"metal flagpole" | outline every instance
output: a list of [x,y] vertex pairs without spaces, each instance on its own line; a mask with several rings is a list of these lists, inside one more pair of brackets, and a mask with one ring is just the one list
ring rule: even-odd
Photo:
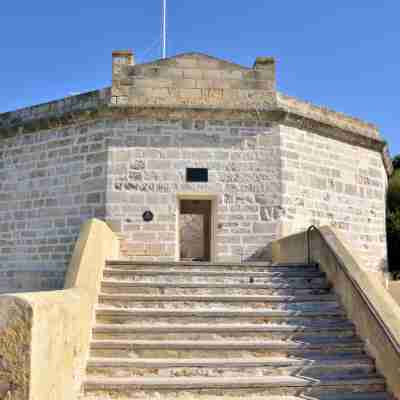
[[165,59],[166,57],[167,50],[166,49],[166,16],[167,2],[166,0],[162,0],[163,2],[163,9],[162,36],[162,58]]

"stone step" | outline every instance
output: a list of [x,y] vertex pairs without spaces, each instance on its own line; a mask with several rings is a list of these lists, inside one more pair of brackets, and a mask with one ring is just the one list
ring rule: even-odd
[[214,269],[232,271],[257,271],[261,272],[271,270],[288,270],[295,269],[318,270],[318,266],[314,264],[294,263],[278,264],[274,264],[267,262],[222,263],[202,262],[187,262],[181,261],[177,262],[159,261],[131,261],[111,260],[106,263],[107,268],[131,270],[150,268],[159,268],[173,270],[187,269],[198,270]]
[[278,357],[251,359],[182,359],[141,359],[119,358],[91,358],[88,362],[88,374],[98,376],[111,376],[126,377],[130,376],[155,377],[192,377],[196,376],[229,377],[249,377],[279,375],[287,375],[291,376],[300,374],[304,377],[339,376],[344,373],[361,376],[375,373],[374,363],[367,356],[343,357],[319,358],[315,357],[310,359],[294,358],[276,358]]
[[175,310],[180,309],[194,309],[198,310],[217,309],[223,308],[233,310],[247,310],[264,308],[273,309],[300,310],[333,309],[341,307],[337,300],[320,302],[317,298],[313,301],[292,301],[280,302],[274,301],[270,302],[260,300],[256,301],[254,298],[249,301],[238,301],[242,296],[238,296],[234,301],[228,301],[229,297],[216,296],[200,297],[180,296],[180,301],[178,296],[149,296],[143,300],[143,296],[126,296],[101,294],[99,297],[99,303],[100,307],[143,308],[164,309],[166,310],[171,309]]
[[143,282],[134,282],[126,281],[110,280],[102,282],[101,289],[103,293],[127,293],[159,295],[256,295],[276,295],[325,294],[329,293],[330,287],[327,282],[323,283],[301,285],[283,281],[279,283],[252,284],[248,283],[244,284],[210,283],[165,283]]
[[187,269],[181,268],[174,270],[167,268],[153,269],[155,268],[137,268],[132,270],[108,268],[104,268],[103,273],[104,277],[124,278],[134,276],[152,276],[174,276],[179,277],[183,276],[192,277],[234,278],[232,277],[249,278],[264,278],[268,279],[277,278],[324,278],[326,274],[317,269],[299,268],[295,268],[284,270],[280,268],[273,269],[271,268],[265,271],[248,271],[244,270],[236,271],[226,271],[206,269],[200,270]]
[[193,341],[189,340],[185,341],[147,340],[93,340],[91,343],[91,348],[96,349],[96,348],[123,349],[170,349],[189,350],[193,349],[208,350],[232,350],[275,349],[294,349],[303,351],[313,349],[319,349],[322,347],[330,347],[334,349],[348,348],[349,346],[356,349],[363,349],[363,343],[357,338],[343,338],[339,342],[334,338],[318,338],[312,339],[310,338],[307,342],[286,340],[288,341],[225,341]]
[[354,337],[355,333],[354,326],[346,321],[339,321],[335,320],[325,324],[319,321],[313,324],[309,322],[308,325],[292,324],[291,325],[285,324],[231,324],[175,325],[170,324],[166,325],[147,325],[112,324],[96,325],[93,330],[93,339],[100,339],[160,340],[219,340],[234,339],[245,340],[264,339],[285,340],[289,339],[294,340],[305,340],[312,336],[325,336],[336,337],[338,340],[343,337]]
[[[131,378],[121,378],[89,377],[84,384],[85,391],[118,392],[131,392],[143,391],[146,399],[153,394],[146,391],[185,391],[192,394],[202,394],[197,391],[206,390],[208,395],[214,394],[208,390],[223,390],[227,396],[230,392],[242,389],[263,389],[263,394],[306,395],[318,394],[322,391],[329,392],[341,391],[356,392],[384,392],[384,380],[380,377],[371,374],[371,376],[353,377],[344,376],[339,378],[327,379],[310,379],[302,377],[288,376],[244,377],[236,377],[228,378],[214,377],[164,378]],[[252,393],[250,391],[243,391],[243,395]],[[180,392],[171,394],[178,397]]]
[[199,275],[185,274],[178,274],[144,275],[135,273],[133,274],[125,274],[120,277],[111,276],[113,277],[104,276],[103,281],[119,282],[122,284],[137,283],[160,284],[172,284],[176,286],[183,284],[209,284],[214,285],[219,284],[224,285],[247,285],[258,286],[266,285],[274,287],[274,285],[285,288],[325,288],[328,284],[325,277],[270,277],[266,276],[262,277],[255,277],[246,274],[230,275],[220,275],[216,276],[203,274]]
[[96,312],[97,322],[120,322],[127,323],[130,321],[134,323],[142,322],[150,320],[163,321],[171,323],[176,320],[182,323],[191,323],[192,321],[213,323],[217,320],[227,320],[238,319],[246,321],[253,319],[263,322],[273,320],[304,319],[320,319],[345,316],[344,310],[340,308],[321,307],[314,310],[290,310],[280,309],[276,310],[270,309],[240,310],[230,310],[225,308],[204,310],[182,309],[171,310],[132,308],[126,309],[107,307],[97,307]]
[[281,356],[285,357],[294,356],[318,355],[327,354],[333,355],[362,354],[364,347],[363,343],[357,338],[341,338],[339,342],[336,338],[317,338],[313,340],[309,339],[305,342],[288,340],[284,341],[274,340],[255,340],[251,341],[225,340],[216,341],[212,340],[132,340],[91,340],[91,357],[165,358],[221,358],[262,357]]
[[176,295],[154,295],[118,293],[100,293],[99,298],[99,305],[103,305],[135,308],[139,307],[146,308],[181,308],[188,306],[198,308],[213,307],[222,308],[220,307],[234,308],[239,306],[244,309],[253,308],[280,308],[289,306],[303,308],[311,308],[323,304],[338,305],[337,298],[334,294],[320,295],[309,295],[287,296],[272,295],[260,296],[224,296],[218,295],[214,296]]
[[[312,395],[307,397],[307,400],[393,400],[395,399],[386,392],[359,392],[361,393],[352,392],[332,391],[331,393],[327,392],[322,392],[317,394],[313,396]],[[264,399],[267,400],[300,400],[299,398],[287,399],[284,398],[280,399]],[[215,399],[209,398],[208,400],[217,400]],[[251,400],[256,400],[255,398]]]
[[[270,393],[266,393],[262,391],[246,390],[237,390],[229,393],[225,390],[208,390],[198,392],[194,398],[192,393],[186,391],[178,392],[163,392],[163,400],[185,400],[189,399],[208,400],[236,400],[245,398],[251,400],[343,400],[396,400],[386,392],[378,392],[374,391],[366,392],[353,392],[338,390],[327,390],[330,388],[324,387],[325,391],[318,391],[314,388],[312,394],[309,390],[304,396],[304,390],[299,390],[300,394],[298,396],[288,394],[282,395],[275,395]],[[125,393],[117,392],[118,400],[144,400],[143,392],[128,392]],[[82,400],[106,400],[101,392],[89,391],[82,398]],[[147,391],[145,400],[160,400],[160,393],[156,391],[151,392]],[[360,390],[364,389],[360,386]]]
[[215,296],[199,295],[152,295],[140,294],[118,293],[99,293],[99,300],[103,302],[107,301],[112,302],[157,302],[203,302],[207,303],[211,301],[222,303],[237,303],[244,304],[253,302],[262,303],[285,303],[308,302],[332,302],[337,301],[337,297],[334,293],[319,295],[312,294],[286,295],[245,295],[239,296],[219,295]]

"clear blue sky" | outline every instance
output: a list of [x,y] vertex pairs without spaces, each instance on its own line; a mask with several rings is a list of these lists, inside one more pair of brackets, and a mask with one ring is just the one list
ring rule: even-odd
[[[376,123],[389,143],[392,154],[400,153],[400,77],[400,0],[339,0],[332,2],[309,0],[305,1],[229,0],[168,0],[168,55],[189,51],[200,51],[245,65],[251,65],[257,55],[274,55],[278,61],[278,86],[281,91]],[[112,49],[134,49],[138,63],[159,57],[160,0],[125,0],[113,1],[73,0],[63,1],[37,0],[33,1],[7,0],[2,5],[0,20],[1,54],[0,95],[0,112],[6,111],[63,97],[69,94],[110,86]]]

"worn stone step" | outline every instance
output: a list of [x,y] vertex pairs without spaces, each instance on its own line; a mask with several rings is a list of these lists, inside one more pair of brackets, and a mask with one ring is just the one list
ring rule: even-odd
[[187,295],[210,296],[217,296],[224,295],[228,296],[275,295],[289,296],[308,295],[324,295],[332,293],[330,287],[315,289],[317,288],[309,289],[299,288],[295,289],[278,287],[275,285],[264,286],[262,288],[252,285],[221,285],[199,284],[195,285],[191,284],[182,284],[178,285],[170,284],[160,284],[156,285],[147,283],[139,284],[135,282],[131,282],[126,285],[117,281],[109,282],[106,281],[102,283],[101,292],[109,294],[125,294],[148,295],[160,295],[183,296]]
[[384,380],[380,377],[373,375],[372,376],[354,377],[348,377],[329,379],[310,379],[301,377],[287,376],[247,377],[241,378],[237,377],[229,378],[212,377],[168,378],[119,378],[91,377],[86,380],[84,384],[85,391],[146,391],[150,390],[163,391],[173,390],[178,391],[186,390],[191,392],[204,389],[215,389],[230,390],[260,388],[266,389],[270,388],[275,389],[270,394],[290,394],[299,395],[299,388],[308,389],[304,394],[310,394],[314,392],[320,393],[321,390],[330,391],[336,390],[361,391],[384,391]]
[[137,268],[132,270],[120,269],[105,268],[102,274],[106,277],[125,278],[133,276],[153,277],[156,276],[194,277],[231,278],[237,277],[244,278],[263,278],[267,279],[278,278],[324,278],[326,274],[317,269],[295,268],[285,270],[281,268],[273,269],[271,268],[266,271],[247,271],[243,270],[237,271],[225,271],[208,269],[198,270],[180,268],[175,270],[171,270],[167,268],[153,269],[155,268]]
[[339,306],[336,296],[332,294],[318,296],[314,295],[284,296],[203,296],[183,295],[179,296],[173,295],[141,295],[129,294],[107,293],[99,293],[99,305],[113,306],[136,308],[163,308],[161,309],[190,307],[197,308],[204,308],[208,307],[215,308],[223,308],[221,307],[234,308],[240,307],[243,309],[266,308],[279,308],[290,307],[298,309],[312,309],[321,305]]
[[304,296],[306,301],[302,301],[302,297],[297,298],[293,296],[208,296],[142,296],[100,293],[99,298],[99,303],[101,307],[106,306],[126,308],[181,309],[185,308],[198,309],[213,309],[217,308],[236,309],[257,309],[262,308],[300,310],[310,310],[322,308],[327,309],[334,309],[340,307],[339,303],[334,296],[330,296],[329,299],[322,297],[322,302],[318,296],[313,296],[314,301],[311,301],[310,296]]
[[242,377],[246,376],[250,377],[278,375],[287,375],[291,376],[299,374],[304,377],[340,376],[344,373],[358,376],[372,374],[375,370],[373,361],[364,355],[356,357],[339,357],[306,359],[302,358],[280,358],[276,357],[252,359],[226,359],[222,360],[216,359],[153,359],[107,358],[89,358],[87,371],[89,375],[104,376],[118,376],[169,377],[173,378],[178,377],[206,376],[219,377]]
[[[356,392],[352,392],[332,391],[331,393],[327,392],[318,393],[317,395],[307,397],[307,400],[396,400],[386,392],[380,391],[382,392],[373,392],[375,391],[367,392],[362,392],[358,393]],[[287,400],[285,399],[278,399],[281,400]],[[270,400],[269,398],[264,400]],[[212,400],[211,398],[207,400]],[[296,398],[292,400],[297,400]]]
[[272,323],[287,324],[295,321],[302,325],[320,319],[330,319],[342,320],[343,317],[328,315],[324,315],[311,318],[304,313],[300,314],[294,318],[289,313],[272,316],[270,315],[261,317],[254,314],[250,315],[239,314],[239,318],[235,317],[231,314],[222,314],[218,316],[207,316],[203,315],[191,316],[160,314],[148,314],[146,315],[142,313],[140,316],[134,314],[128,315],[99,314],[97,317],[97,323],[102,324],[135,324],[138,326],[162,324],[174,324],[172,325],[186,324],[190,325],[197,324],[205,324],[217,326],[228,324],[235,322],[239,324],[268,325]]
[[301,350],[318,349],[322,347],[343,348],[347,348],[350,346],[356,348],[363,348],[363,343],[357,338],[343,338],[339,342],[333,338],[317,338],[306,341],[293,341],[289,340],[285,341],[220,341],[193,341],[189,340],[185,341],[147,340],[93,340],[91,344],[91,348],[133,349],[186,349],[217,350],[221,349],[234,350],[272,349],[297,349]]
[[284,323],[261,323],[245,324],[240,322],[232,321],[228,324],[223,324],[213,325],[205,323],[187,324],[160,324],[138,325],[136,320],[134,324],[96,324],[94,328],[95,333],[117,332],[130,334],[141,333],[158,333],[162,334],[175,333],[196,333],[200,332],[207,333],[219,333],[230,332],[233,334],[237,333],[278,332],[298,333],[317,334],[321,332],[349,331],[354,332],[354,326],[349,320],[345,319],[332,318],[330,319],[322,319],[318,320],[306,319],[305,320],[299,319],[291,320]]
[[294,340],[304,340],[311,336],[326,336],[335,337],[339,339],[343,337],[354,337],[355,333],[354,326],[346,321],[342,322],[335,321],[335,323],[324,324],[320,322],[306,325],[294,324],[290,325],[286,324],[251,324],[247,325],[241,324],[232,324],[174,325],[170,324],[166,325],[144,325],[114,324],[96,325],[93,330],[93,339],[119,339],[142,340],[224,340],[228,339],[251,340],[258,339],[262,340],[266,339],[285,340],[289,339]]
[[[345,391],[327,387],[323,387],[324,390],[317,391],[316,388],[309,390],[303,390],[291,389],[288,391],[299,392],[299,395],[281,394],[277,395],[271,394],[272,390],[266,393],[261,390],[246,390],[246,389],[230,391],[224,390],[204,390],[197,393],[195,398],[192,393],[186,391],[170,392],[164,392],[162,400],[185,400],[189,399],[210,400],[236,400],[240,399],[259,400],[353,400],[396,400],[386,392],[379,392],[373,391],[367,392],[363,391],[358,393],[356,392]],[[122,392],[117,392],[118,400],[143,400],[144,393],[141,391],[129,392],[131,391]],[[107,400],[100,392],[88,391],[81,400]],[[147,391],[145,400],[160,400],[160,393],[156,391]],[[358,389],[363,390],[363,387],[357,386]],[[371,391],[371,385],[367,388]]]
[[182,284],[210,284],[214,285],[218,284],[227,285],[240,285],[240,284],[257,286],[260,285],[275,285],[284,287],[305,288],[325,288],[328,284],[325,277],[302,276],[300,277],[270,277],[266,276],[262,277],[257,277],[245,274],[229,275],[215,275],[217,276],[203,274],[199,275],[185,274],[176,274],[144,275],[143,274],[124,274],[121,276],[104,276],[104,281],[109,281],[120,282],[121,284],[138,283],[162,284],[164,283],[178,286]]
[[331,288],[327,282],[323,283],[294,284],[290,282],[284,281],[278,283],[252,284],[248,283],[234,284],[207,282],[209,283],[175,283],[135,282],[126,281],[111,280],[107,281],[103,281],[101,287],[102,292],[109,293],[132,293],[139,294],[168,295],[256,295],[272,295],[270,294],[283,295],[314,294],[328,294]]
[[96,310],[96,317],[98,322],[103,321],[121,322],[128,323],[129,321],[134,322],[150,320],[167,321],[171,323],[176,320],[180,320],[189,323],[192,321],[206,321],[212,323],[216,320],[223,320],[242,319],[247,320],[252,319],[256,319],[260,321],[280,320],[284,320],[300,318],[319,319],[345,316],[344,310],[340,308],[321,307],[314,310],[289,310],[281,309],[275,310],[271,309],[237,310],[230,310],[225,308],[217,309],[198,310],[188,309],[178,309],[172,310],[132,308],[128,309],[115,308],[111,307],[98,307]]
[[199,270],[213,269],[233,271],[257,271],[261,272],[271,270],[283,270],[297,269],[318,270],[318,267],[314,264],[293,263],[279,264],[275,264],[267,262],[220,263],[210,262],[187,262],[181,261],[177,262],[155,261],[130,261],[112,260],[107,262],[107,268],[131,270],[143,268],[160,268],[174,270],[186,269]]
[[91,340],[91,357],[119,357],[142,358],[228,358],[281,356],[285,357],[302,355],[304,357],[309,354],[317,355],[326,354],[345,355],[362,353],[364,348],[363,343],[356,338],[343,338],[339,341],[334,338],[318,338],[313,340],[301,341],[258,340],[250,341],[228,340],[220,341],[210,340],[206,341],[194,340]]
[[99,293],[99,300],[103,302],[105,301],[128,302],[128,301],[139,302],[203,302],[207,303],[211,301],[221,303],[238,303],[242,304],[254,302],[277,303],[313,302],[332,302],[337,301],[337,297],[334,293],[320,295],[310,294],[288,295],[243,295],[239,296],[231,295],[216,295],[212,296],[208,295],[155,295],[121,293],[120,293]]

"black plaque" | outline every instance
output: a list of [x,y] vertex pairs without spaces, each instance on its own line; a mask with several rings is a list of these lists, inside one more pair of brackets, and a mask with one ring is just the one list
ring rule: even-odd
[[186,171],[186,181],[189,182],[208,182],[208,169],[206,168],[187,168]]
[[142,216],[144,221],[147,222],[151,222],[154,218],[154,214],[149,210],[148,210],[144,212]]

